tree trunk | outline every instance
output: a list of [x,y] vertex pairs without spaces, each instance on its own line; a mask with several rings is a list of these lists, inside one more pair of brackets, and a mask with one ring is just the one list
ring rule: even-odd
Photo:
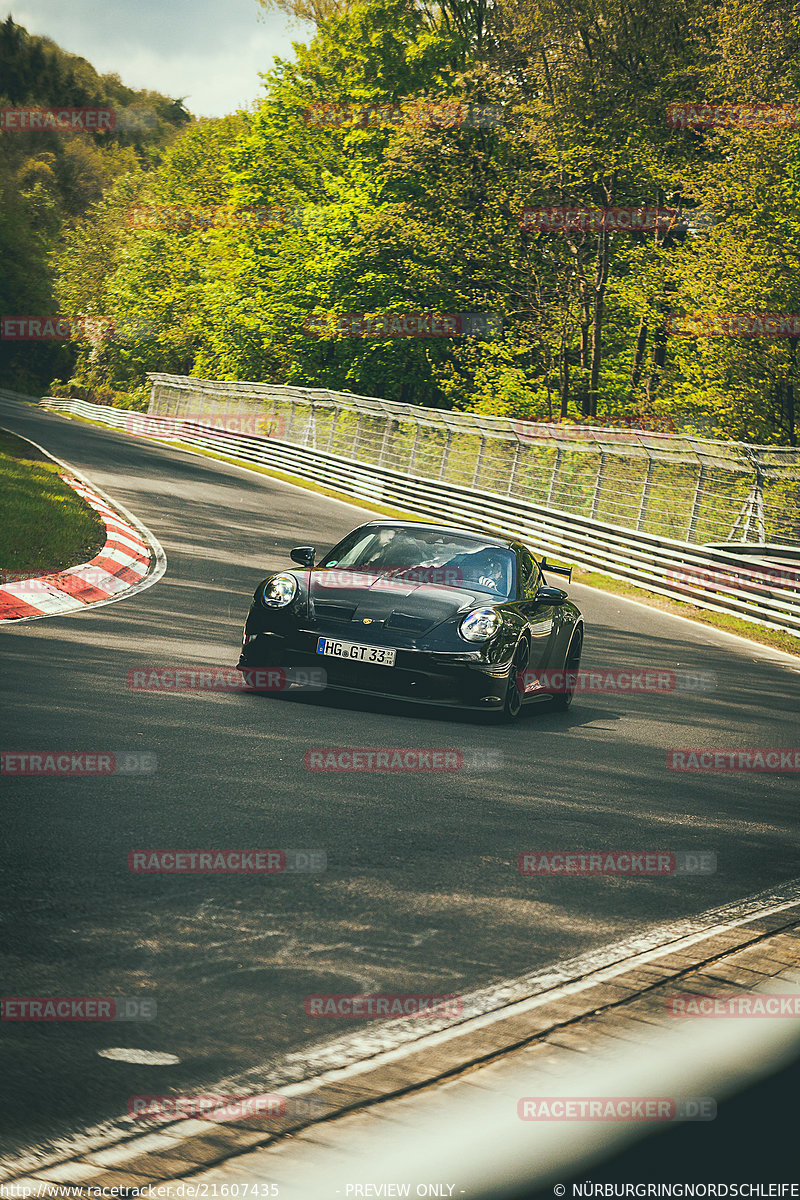
[[594,419],[597,415],[600,370],[602,353],[602,333],[605,289],[608,276],[609,256],[609,236],[607,230],[601,230],[598,236],[598,249],[592,311],[590,374],[588,404],[588,415]]
[[640,323],[636,343],[633,365],[630,380],[633,393],[638,389],[641,379],[644,357],[646,349],[647,337],[647,324],[643,317]]
[[651,358],[651,368],[647,383],[646,392],[648,401],[652,401],[652,394],[659,381],[664,366],[666,355],[666,332],[662,325],[655,330],[653,348]]
[[[602,352],[602,333],[604,309],[604,299],[610,264],[610,248],[609,233],[605,228],[598,232],[597,251],[593,291],[591,343],[591,353],[588,414],[592,419],[597,417],[600,372]],[[611,175],[608,186],[604,188],[607,207],[613,206],[615,196],[616,178],[616,170]]]
[[567,358],[567,349],[563,339],[559,351],[559,386],[560,408],[560,417],[562,420],[568,418],[568,411],[570,395],[570,389],[569,370]]
[[580,365],[582,370],[587,370],[589,365],[589,332],[591,321],[591,299],[587,288],[583,294],[581,304],[580,341]]

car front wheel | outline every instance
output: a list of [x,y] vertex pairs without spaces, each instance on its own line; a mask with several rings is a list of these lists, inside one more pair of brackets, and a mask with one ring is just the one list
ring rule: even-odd
[[523,676],[529,663],[530,649],[527,641],[521,640],[515,650],[509,674],[503,713],[503,720],[508,721],[513,721],[517,719],[521,711],[524,686]]
[[553,697],[555,709],[566,710],[571,706],[574,696],[581,658],[583,638],[582,628],[576,627],[569,644],[565,658],[564,669],[564,690]]

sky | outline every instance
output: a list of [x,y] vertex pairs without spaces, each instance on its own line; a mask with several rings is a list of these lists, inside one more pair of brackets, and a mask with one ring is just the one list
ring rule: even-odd
[[3,20],[8,14],[30,33],[49,37],[67,51],[87,59],[100,74],[117,73],[126,87],[152,89],[173,98],[182,97],[186,108],[196,116],[220,116],[249,105],[263,93],[258,73],[271,69],[274,55],[291,58],[291,41],[308,41],[313,28],[281,12],[266,12],[256,0],[226,0],[222,3],[200,0],[72,0],[25,0],[0,9]]

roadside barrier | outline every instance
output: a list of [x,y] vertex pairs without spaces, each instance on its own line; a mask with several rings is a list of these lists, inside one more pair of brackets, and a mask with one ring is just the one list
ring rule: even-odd
[[[671,598],[683,600],[703,609],[736,615],[744,620],[800,635],[800,546],[793,564],[786,560],[787,546],[797,545],[797,534],[774,548],[776,562],[770,562],[771,546],[763,545],[754,561],[752,536],[740,550],[736,542],[706,546],[587,515],[556,508],[552,497],[541,504],[530,500],[519,471],[515,488],[514,465],[520,462],[519,438],[516,455],[510,454],[504,479],[473,462],[471,481],[458,485],[440,466],[439,478],[431,478],[419,449],[419,430],[433,410],[414,410],[420,421],[401,470],[396,447],[390,455],[390,432],[395,421],[388,401],[371,402],[390,411],[383,414],[384,435],[370,462],[341,454],[335,440],[337,409],[298,389],[234,383],[219,383],[156,375],[153,379],[151,409],[170,406],[171,412],[136,413],[82,401],[44,398],[41,403],[52,409],[83,416],[136,435],[198,447],[338,489],[351,496],[437,520],[446,519],[464,527],[516,536],[537,549]],[[721,448],[715,453],[740,453],[754,461],[767,452],[777,455],[783,448],[748,447],[735,443],[706,443]],[[260,403],[263,431],[256,436],[238,433],[243,413],[253,413],[253,401]],[[682,440],[670,435],[624,432],[638,444],[644,439]],[[328,429],[320,429],[321,419],[313,410],[327,404]],[[794,475],[798,451],[788,449],[789,476]],[[800,523],[799,511],[786,516],[785,530]],[[197,419],[209,397],[218,400],[201,420]],[[176,396],[193,415],[182,421]],[[783,480],[787,492],[800,487],[788,476]],[[745,533],[755,533],[752,514],[747,519]],[[276,393],[270,412],[263,393]],[[221,413],[223,397],[236,412]],[[751,505],[763,526],[764,508]],[[596,481],[592,509],[600,509]],[[435,412],[435,418],[464,416]],[[356,438],[356,454],[363,449]]]

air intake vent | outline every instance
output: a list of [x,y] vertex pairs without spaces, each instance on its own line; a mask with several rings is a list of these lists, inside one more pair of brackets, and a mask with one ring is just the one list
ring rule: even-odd
[[429,617],[423,617],[415,616],[398,612],[393,612],[386,622],[386,628],[391,629],[396,629],[414,633],[421,633],[425,632],[430,628],[432,623]]
[[350,604],[338,603],[330,601],[313,601],[313,609],[316,616],[327,620],[347,622],[351,620],[356,609],[356,605]]

